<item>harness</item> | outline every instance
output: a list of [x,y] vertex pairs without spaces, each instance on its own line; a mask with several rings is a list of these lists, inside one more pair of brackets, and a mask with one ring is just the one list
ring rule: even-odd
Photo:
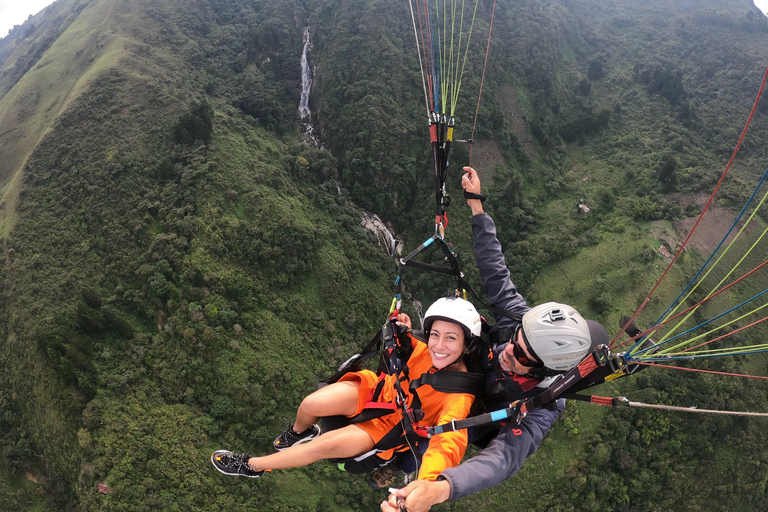
[[[484,387],[484,374],[443,370],[423,374],[412,381],[409,375],[410,369],[407,364],[413,350],[405,326],[395,326],[391,318],[361,352],[345,362],[336,374],[321,382],[321,386],[336,382],[348,373],[360,370],[363,362],[379,352],[382,347],[377,373],[379,377],[377,385],[370,392],[360,413],[352,417],[336,416],[323,418],[323,426],[326,431],[383,417],[402,411],[402,421],[375,444],[369,452],[354,457],[332,460],[345,470],[352,473],[366,473],[376,469],[390,461],[376,455],[393,449],[395,455],[409,450],[427,438],[427,427],[419,424],[424,416],[418,391],[423,386],[429,386],[438,392],[482,395]],[[397,396],[395,402],[378,402],[389,375],[395,376],[394,387]],[[426,343],[417,333],[410,333],[418,342]],[[409,393],[412,398],[409,405]]]
[[544,391],[524,400],[519,400],[506,408],[462,420],[455,420],[448,423],[430,428],[428,432],[430,436],[472,427],[482,427],[506,421],[518,426],[527,414],[534,409],[546,406],[559,398],[569,397],[570,393],[596,383],[600,379],[606,380],[605,375],[620,374],[625,364],[621,355],[611,354],[607,346],[601,345],[594,350],[590,356],[563,375]]

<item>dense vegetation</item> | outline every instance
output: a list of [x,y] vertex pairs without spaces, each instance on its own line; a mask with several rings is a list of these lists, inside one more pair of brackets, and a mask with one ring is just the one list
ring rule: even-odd
[[[380,326],[390,301],[395,265],[359,223],[363,208],[390,222],[409,250],[432,234],[432,186],[419,71],[407,3],[382,0],[210,0],[151,2],[61,0],[0,41],[0,162],[3,250],[0,338],[0,498],[8,510],[227,510],[244,507],[274,511],[375,510],[384,495],[369,490],[365,481],[323,463],[247,481],[223,477],[210,468],[207,456],[218,447],[262,453],[304,396]],[[765,67],[768,23],[749,1],[499,0],[472,164],[479,166],[514,278],[531,302],[561,299],[613,327],[646,295],[665,263],[654,249],[680,243],[679,221],[697,215],[737,142]],[[766,429],[759,419],[699,416],[641,410],[606,410],[570,403],[565,415],[515,480],[441,510],[757,510],[766,508]],[[625,393],[635,400],[723,409],[766,410],[765,386],[735,379],[649,370],[599,392]],[[768,162],[768,103],[763,101],[717,206],[739,208]],[[310,26],[315,85],[310,105],[325,147],[319,151],[302,141],[296,122],[303,29]],[[457,169],[470,161],[467,147],[453,149],[449,238],[474,284],[468,210],[461,205]],[[457,117],[459,137],[469,137],[485,42],[475,37]],[[690,250],[641,321],[661,313],[702,258]],[[451,281],[411,271],[406,290],[424,303],[450,291]],[[758,357],[706,362],[701,368],[767,374],[766,362]],[[481,1],[476,31],[486,34],[493,2]],[[737,301],[768,281],[759,275],[747,288],[732,291],[726,300]],[[109,484],[109,495],[99,494],[97,483]],[[748,339],[763,335],[756,329],[742,334]]]

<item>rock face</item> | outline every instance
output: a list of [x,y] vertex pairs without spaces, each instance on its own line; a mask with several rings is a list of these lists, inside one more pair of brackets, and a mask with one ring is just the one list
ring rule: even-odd
[[361,221],[361,224],[367,229],[376,235],[380,245],[386,250],[388,255],[393,257],[397,254],[399,255],[402,250],[402,243],[395,239],[395,238],[391,232],[377,215],[365,212]]

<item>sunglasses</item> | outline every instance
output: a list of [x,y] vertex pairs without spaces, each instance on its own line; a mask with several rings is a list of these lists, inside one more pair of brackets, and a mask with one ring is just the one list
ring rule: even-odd
[[518,334],[523,326],[519,325],[516,329],[513,338],[511,342],[513,346],[513,355],[518,362],[522,365],[527,367],[540,368],[545,366],[540,362],[531,360],[525,353],[520,345],[518,341]]

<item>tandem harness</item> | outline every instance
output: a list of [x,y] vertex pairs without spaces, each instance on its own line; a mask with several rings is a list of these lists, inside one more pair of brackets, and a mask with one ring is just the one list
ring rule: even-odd
[[604,381],[610,376],[621,372],[624,362],[620,355],[612,355],[607,346],[601,345],[579,364],[564,374],[543,392],[527,399],[514,402],[509,407],[462,420],[455,420],[445,424],[432,427],[428,431],[428,436],[435,435],[472,427],[480,427],[502,422],[507,422],[518,426],[529,412],[560,398],[572,398],[574,392]]
[[[396,326],[392,317],[362,351],[346,361],[335,375],[320,382],[321,386],[335,383],[348,373],[361,370],[361,364],[378,353],[383,345],[377,372],[379,379],[376,386],[367,397],[362,411],[354,417],[334,416],[322,418],[324,431],[332,430],[393,414],[400,410],[402,414],[402,421],[375,444],[369,452],[345,459],[332,459],[347,472],[358,474],[370,472],[390,461],[376,455],[393,449],[395,455],[407,451],[427,438],[427,427],[419,424],[424,415],[418,393],[419,388],[426,385],[444,393],[463,393],[481,396],[484,386],[484,374],[444,370],[423,374],[418,378],[410,381],[407,363],[413,350],[409,336],[404,326]],[[378,402],[388,375],[395,375],[396,402]],[[413,398],[410,405],[403,386],[407,386],[408,391]],[[425,342],[419,335],[410,334],[418,341]]]

